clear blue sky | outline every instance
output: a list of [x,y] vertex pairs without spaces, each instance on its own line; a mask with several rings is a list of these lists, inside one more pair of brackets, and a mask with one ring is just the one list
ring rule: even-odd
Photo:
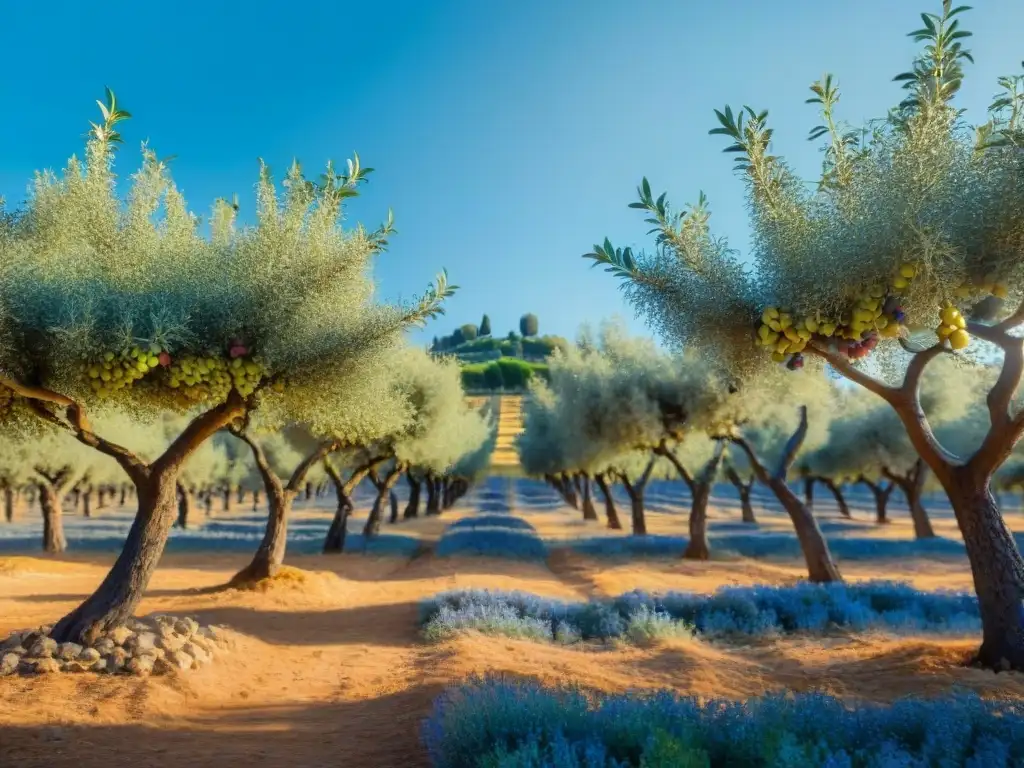
[[[919,11],[938,11],[941,0],[717,0],[394,0],[390,2],[201,2],[145,3],[111,0],[100,4],[52,0],[3,4],[3,55],[0,193],[17,202],[34,168],[59,167],[80,145],[106,84],[135,117],[125,127],[120,173],[136,167],[138,142],[147,137],[159,155],[177,154],[172,169],[193,210],[205,214],[214,198],[238,193],[250,216],[259,155],[278,173],[296,156],[310,173],[355,151],[377,171],[349,215],[373,228],[393,206],[399,234],[376,268],[383,297],[397,300],[419,292],[442,266],[462,288],[442,319],[417,336],[423,340],[490,313],[495,334],[515,328],[523,311],[539,315],[541,331],[573,337],[580,323],[620,313],[644,333],[611,278],[579,257],[607,234],[618,245],[646,245],[643,217],[626,207],[643,175],[678,204],[694,199],[701,188],[709,195],[715,229],[744,250],[748,239],[742,183],[732,175],[721,137],[709,137],[714,108],[745,103],[770,110],[778,151],[794,159],[800,172],[812,177],[820,158],[805,136],[817,119],[805,101],[808,85],[828,70],[837,75],[844,98],[839,113],[852,122],[882,115],[901,95],[891,76],[907,69],[915,48],[905,33],[920,25]],[[977,64],[970,67],[961,104],[978,120],[994,92],[996,76],[1018,71],[1023,57],[1024,1],[980,0],[964,18]]]

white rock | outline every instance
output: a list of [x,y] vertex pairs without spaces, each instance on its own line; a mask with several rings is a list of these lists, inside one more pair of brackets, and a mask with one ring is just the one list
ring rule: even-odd
[[207,664],[211,661],[211,655],[201,647],[194,643],[190,642],[183,647],[183,651],[193,658],[197,667]]
[[195,661],[193,657],[181,650],[177,650],[168,654],[167,661],[175,668],[179,670],[187,670],[191,669]]
[[181,636],[170,632],[169,634],[163,635],[156,639],[156,647],[161,648],[167,652],[172,653],[181,649],[187,640]]
[[5,653],[0,659],[0,676],[4,676],[9,675],[17,671],[19,664],[20,656],[14,653]]
[[61,665],[56,659],[45,657],[47,658],[41,658],[35,661],[33,667],[33,671],[38,674],[46,674],[60,672],[61,670]]
[[59,658],[66,661],[71,661],[77,659],[83,651],[83,647],[78,644],[69,642],[59,644],[55,655]]
[[128,639],[134,636],[134,632],[126,626],[118,626],[107,632],[107,636],[118,646],[124,646]]
[[174,626],[175,632],[189,638],[200,628],[197,622],[190,618],[184,618],[177,621]]
[[102,655],[106,655],[112,652],[116,645],[113,640],[108,637],[102,637],[93,643],[93,647]]
[[40,636],[31,646],[28,651],[30,656],[42,658],[49,658],[57,651],[58,645],[56,641],[51,638],[44,636]]
[[158,637],[154,632],[145,631],[137,634],[131,638],[126,642],[124,647],[137,654],[147,651],[156,647]]
[[130,673],[141,676],[149,675],[153,673],[157,660],[154,656],[145,655],[132,658],[127,663],[126,668]]
[[78,657],[78,661],[88,664],[93,664],[101,658],[101,652],[95,648],[87,647],[82,649]]

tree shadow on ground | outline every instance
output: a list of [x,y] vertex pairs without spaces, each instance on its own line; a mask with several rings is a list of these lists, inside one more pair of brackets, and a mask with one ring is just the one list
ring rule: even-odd
[[420,737],[422,720],[428,715],[433,701],[443,690],[443,683],[431,682],[372,699],[311,704],[286,702],[275,706],[240,707],[197,715],[194,721],[115,725],[95,723],[54,726],[5,726],[0,744],[0,764],[30,768],[118,768],[122,766],[188,766],[192,768],[223,768],[227,766],[293,766],[297,768],[344,765],[366,768],[398,766],[416,768],[429,765]]

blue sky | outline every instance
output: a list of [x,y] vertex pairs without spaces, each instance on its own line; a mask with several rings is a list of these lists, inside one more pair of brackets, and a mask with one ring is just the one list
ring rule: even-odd
[[[193,210],[205,214],[215,197],[236,193],[251,214],[258,156],[280,173],[295,156],[311,174],[355,151],[377,171],[349,216],[374,228],[393,206],[399,233],[376,269],[383,298],[409,299],[443,266],[461,287],[446,316],[416,336],[424,341],[489,312],[495,334],[514,328],[523,312],[538,314],[542,332],[574,336],[580,323],[623,314],[637,332],[648,332],[621,298],[615,280],[579,257],[607,234],[618,245],[647,245],[642,215],[626,208],[642,175],[680,204],[708,193],[714,229],[744,251],[748,236],[742,183],[734,177],[720,137],[707,136],[715,108],[746,103],[769,110],[776,133],[775,151],[789,156],[809,179],[819,166],[818,148],[804,139],[817,116],[804,102],[809,84],[828,70],[840,78],[840,116],[854,123],[882,115],[901,95],[891,76],[907,68],[916,48],[906,33],[920,25],[919,11],[938,11],[941,0],[817,0],[692,2],[688,0],[457,0],[370,2],[141,3],[113,0],[101,4],[55,1],[5,4],[2,38],[8,75],[0,81],[4,118],[0,125],[0,194],[19,201],[34,169],[61,165],[80,145],[106,84],[135,117],[125,127],[120,173],[135,170],[138,142],[148,137],[159,155],[177,154],[172,169]],[[980,121],[1000,75],[1020,71],[1024,4],[1018,0],[981,0],[964,18],[977,64],[970,67],[960,105]]]

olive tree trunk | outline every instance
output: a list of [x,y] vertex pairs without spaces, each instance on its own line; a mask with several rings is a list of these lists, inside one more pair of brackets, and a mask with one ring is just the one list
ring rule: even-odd
[[59,484],[47,481],[39,484],[40,500],[43,522],[43,551],[52,554],[58,554],[67,550],[67,544],[63,526],[63,513],[62,508],[64,495]]
[[127,449],[109,442],[92,432],[81,410],[76,405],[68,406],[69,419],[74,427],[74,435],[82,442],[115,459],[128,475],[137,491],[138,511],[121,552],[113,566],[99,586],[85,601],[55,625],[50,635],[55,641],[90,644],[104,632],[123,624],[132,616],[147,587],[164,549],[177,512],[177,480],[182,464],[201,445],[223,427],[245,413],[245,404],[233,390],[225,402],[196,417],[155,461],[148,464]]
[[336,512],[325,538],[323,552],[327,554],[332,553],[336,554],[343,552],[347,533],[348,517],[354,509],[351,497],[359,483],[373,470],[385,461],[385,458],[375,458],[355,468],[347,481],[343,481],[339,472],[332,462],[325,460],[323,465],[335,488],[338,496]]
[[888,485],[874,482],[862,475],[858,478],[857,482],[868,487],[872,494],[874,499],[876,512],[876,524],[887,524],[890,522],[887,516],[888,506],[888,501],[896,484],[890,482]]
[[736,470],[731,463],[726,462],[725,467],[725,472],[728,479],[735,487],[739,497],[741,509],[741,518],[744,523],[756,524],[757,522],[751,501],[751,490],[756,479],[753,475],[747,482],[743,481]]
[[907,501],[916,539],[934,538],[936,536],[928,515],[921,501],[922,494],[929,470],[922,459],[918,458],[911,469],[905,474],[898,474],[887,468],[883,468],[883,472],[903,493]]
[[250,583],[274,577],[283,565],[286,550],[288,524],[293,501],[297,497],[310,470],[341,446],[338,440],[327,440],[320,443],[313,452],[304,458],[294,470],[286,483],[281,480],[271,466],[262,446],[242,429],[232,427],[231,432],[249,446],[266,492],[268,503],[268,519],[264,536],[251,562],[231,579],[231,585]]
[[597,473],[594,478],[604,497],[607,527],[613,530],[621,530],[622,526],[611,490],[604,473]]
[[393,490],[389,490],[389,501],[390,509],[389,524],[397,524],[399,517],[399,502],[397,496]]
[[826,487],[836,500],[840,516],[848,519],[852,519],[849,507],[841,488],[835,481],[828,477],[818,476],[817,481]]
[[422,487],[422,481],[413,474],[412,470],[406,471],[406,477],[409,487],[409,498],[403,514],[403,519],[410,519],[418,517]]
[[814,495],[815,477],[811,475],[806,475],[802,478],[804,491],[804,501],[805,505],[809,511],[813,512],[814,500]]
[[178,498],[178,515],[175,525],[183,530],[188,528],[193,515],[194,501],[194,495],[191,489],[179,482],[177,490]]
[[391,489],[403,472],[402,464],[397,461],[382,479],[378,477],[375,470],[370,470],[368,475],[377,490],[377,494],[363,530],[364,537],[368,539],[379,535],[383,511],[384,500],[388,497]]
[[689,540],[683,555],[684,559],[706,560],[710,558],[710,550],[707,534],[707,508],[712,488],[724,450],[725,445],[723,441],[718,441],[713,455],[696,478],[692,477],[672,451],[668,450],[664,443],[659,446],[657,453],[670,461],[686,484],[691,494],[691,508],[688,522]]
[[619,473],[620,479],[630,499],[631,505],[632,535],[646,535],[647,531],[644,504],[644,492],[654,466],[656,458],[652,456],[640,477],[633,483],[625,473]]
[[5,518],[8,523],[13,522],[15,514],[15,492],[9,483],[4,483],[3,487],[4,501],[4,508]]
[[791,518],[807,565],[809,581],[820,583],[840,582],[842,578],[815,518],[787,484],[786,477],[805,439],[808,427],[806,406],[801,406],[799,426],[786,445],[776,471],[770,474],[757,457],[753,449],[745,439],[735,436],[731,437],[732,442],[743,450],[759,480],[771,490]]
[[592,492],[591,479],[588,473],[583,472],[578,477],[578,481],[582,503],[583,519],[587,521],[598,521],[599,517],[592,501]]

